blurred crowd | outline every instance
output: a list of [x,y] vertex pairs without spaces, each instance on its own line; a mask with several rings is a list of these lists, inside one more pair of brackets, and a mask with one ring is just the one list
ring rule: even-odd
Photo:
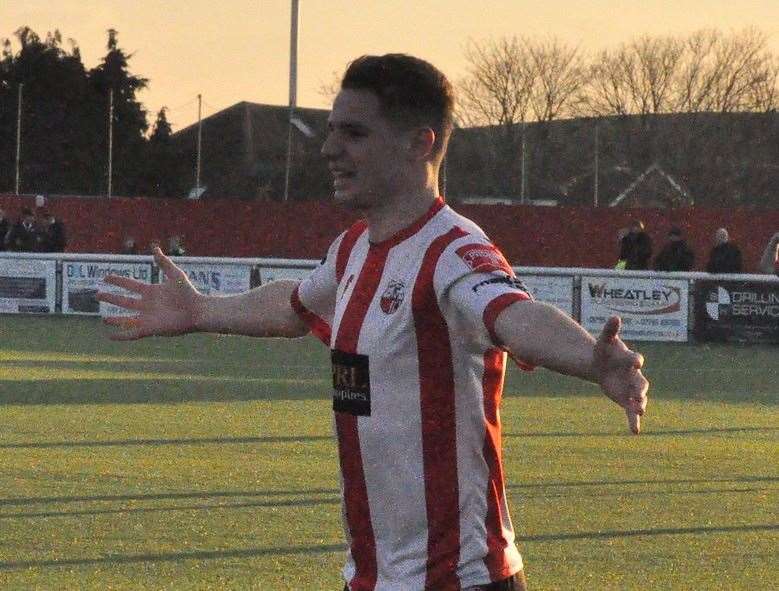
[[[629,227],[620,229],[618,233],[619,245],[619,254],[616,268],[630,270],[653,270],[667,272],[687,272],[693,269],[696,256],[679,227],[672,227],[669,231],[665,242],[654,257],[652,241],[641,220],[633,220]],[[707,273],[718,274],[751,273],[779,274],[779,231],[770,239],[765,248],[757,269],[744,269],[741,248],[732,241],[727,228],[718,228],[712,236],[712,246],[707,255],[705,269]]]
[[7,219],[4,211],[0,208],[0,250],[15,252],[64,252],[66,244],[66,234],[64,224],[51,213],[43,209],[39,210],[26,208],[21,211],[20,217],[15,221]]

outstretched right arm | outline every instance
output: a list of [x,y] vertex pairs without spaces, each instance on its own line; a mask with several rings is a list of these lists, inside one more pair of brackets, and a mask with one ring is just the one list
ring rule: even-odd
[[292,308],[291,297],[298,282],[288,280],[272,282],[242,294],[227,296],[207,296],[199,293],[182,270],[157,248],[154,253],[155,260],[166,276],[164,283],[151,285],[120,276],[109,276],[105,278],[106,282],[133,292],[138,297],[130,297],[107,292],[98,292],[97,299],[136,312],[134,316],[126,317],[122,316],[108,317],[104,322],[119,329],[110,337],[115,340],[133,340],[149,336],[173,336],[196,332],[208,332],[254,336],[299,337],[308,333],[309,329]]

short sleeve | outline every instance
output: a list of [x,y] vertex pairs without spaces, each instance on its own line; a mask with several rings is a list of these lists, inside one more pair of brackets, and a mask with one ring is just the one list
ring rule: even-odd
[[338,282],[336,274],[336,260],[339,246],[345,234],[341,234],[331,245],[325,257],[309,276],[296,287],[291,298],[291,305],[300,318],[304,321],[314,335],[325,344],[329,346],[331,338],[331,329],[333,320]]
[[[499,250],[485,239],[473,241],[466,239],[464,243],[455,244],[444,262],[439,287],[448,304],[457,310],[459,316],[465,318],[471,329],[486,332],[493,346],[505,349],[495,331],[495,323],[501,312],[514,303],[520,301],[532,301],[532,295],[515,273]],[[515,359],[522,369],[533,369],[530,365]]]

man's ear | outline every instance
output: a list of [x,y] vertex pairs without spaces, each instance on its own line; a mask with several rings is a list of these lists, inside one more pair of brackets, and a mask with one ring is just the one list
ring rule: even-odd
[[409,146],[409,153],[412,159],[416,160],[429,159],[432,153],[436,138],[435,132],[430,128],[423,127],[417,128],[411,131]]

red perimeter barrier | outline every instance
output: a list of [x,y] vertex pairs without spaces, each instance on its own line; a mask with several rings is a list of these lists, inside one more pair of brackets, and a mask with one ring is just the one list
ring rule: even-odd
[[[214,199],[195,201],[175,199],[131,198],[54,197],[47,199],[46,208],[65,224],[68,240],[67,252],[120,253],[125,237],[133,236],[141,252],[148,252],[150,241],[159,240],[165,247],[169,236],[181,234],[188,254],[198,256],[321,258],[332,240],[357,217],[329,203],[312,201],[286,203]],[[512,264],[554,267],[613,267],[618,253],[617,232],[635,218],[643,220],[653,241],[655,254],[663,246],[669,228],[679,225],[696,255],[694,270],[704,269],[712,243],[712,235],[717,228],[725,227],[744,255],[744,272],[755,272],[763,248],[774,232],[779,231],[779,210],[685,208],[681,209],[645,209],[484,205],[455,205],[455,209],[478,223],[504,252]],[[11,220],[16,220],[22,208],[34,206],[34,196],[0,195],[0,205]]]

